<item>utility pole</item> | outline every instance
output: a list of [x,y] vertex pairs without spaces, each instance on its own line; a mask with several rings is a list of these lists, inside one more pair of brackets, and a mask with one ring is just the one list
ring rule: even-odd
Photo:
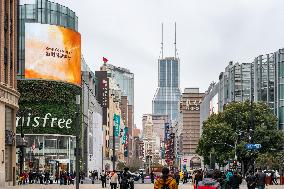
[[79,145],[80,147],[80,127],[81,129],[80,124],[80,95],[76,95],[76,189],[79,189],[79,181],[80,173],[79,175],[80,169],[80,157],[79,153],[80,151]]

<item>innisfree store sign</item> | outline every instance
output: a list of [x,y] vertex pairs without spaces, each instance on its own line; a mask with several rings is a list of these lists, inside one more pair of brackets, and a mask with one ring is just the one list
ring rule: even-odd
[[44,127],[49,127],[53,128],[56,127],[60,129],[69,129],[71,128],[72,120],[70,119],[60,118],[52,116],[52,114],[50,113],[46,113],[43,117],[35,116],[31,116],[33,115],[29,113],[27,117],[16,117],[16,127],[22,126],[25,127],[35,127],[33,128],[41,127],[46,128]]
[[21,95],[19,102],[19,108],[16,119],[17,133],[20,133],[22,128],[24,134],[52,134],[71,135],[75,135],[76,131],[76,94],[81,94],[81,88],[77,86],[70,84],[61,82],[41,80],[18,80],[18,90]]

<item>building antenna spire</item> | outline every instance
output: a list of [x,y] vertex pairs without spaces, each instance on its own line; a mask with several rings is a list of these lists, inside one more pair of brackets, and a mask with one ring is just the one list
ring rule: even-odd
[[174,42],[175,50],[175,58],[177,58],[177,53],[176,40],[176,21],[175,24],[175,38]]
[[164,49],[163,44],[164,46],[163,39],[163,22],[162,25],[162,35],[161,48],[161,56],[163,60],[163,53]]

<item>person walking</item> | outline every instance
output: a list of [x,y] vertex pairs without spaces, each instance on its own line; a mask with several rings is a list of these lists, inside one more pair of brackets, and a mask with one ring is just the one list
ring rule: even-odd
[[151,182],[151,183],[155,184],[154,183],[155,176],[152,170],[150,174]]
[[261,171],[263,170],[259,169],[256,175],[256,184],[258,189],[264,189],[265,187],[266,174]]
[[240,175],[239,176],[237,171],[235,171],[233,175],[230,179],[229,184],[230,182],[231,189],[239,189],[240,187],[241,182],[242,184],[242,179]]
[[100,175],[100,179],[102,183],[102,188],[105,188],[106,186],[107,175],[106,174],[103,169],[102,172]]
[[141,179],[143,185],[145,182],[145,176],[143,172],[141,172]]
[[179,185],[180,177],[179,172],[177,171],[174,176],[176,181],[177,185]]
[[255,189],[256,187],[256,178],[252,171],[251,171],[247,177],[246,176],[247,188],[250,189]]
[[176,182],[174,178],[169,175],[169,171],[170,172],[168,168],[166,167],[165,166],[162,170],[162,176],[158,179],[155,181],[154,185],[154,189],[178,189],[177,183]]
[[111,189],[116,189],[117,187],[118,180],[118,176],[115,169],[114,171],[113,169],[113,172],[110,178],[110,181]]
[[198,184],[201,180],[202,182],[203,176],[200,170],[199,169],[195,175],[194,180],[194,184],[196,187],[196,189],[198,189]]
[[278,185],[276,172],[273,170],[271,174],[272,179],[272,183],[276,185]]

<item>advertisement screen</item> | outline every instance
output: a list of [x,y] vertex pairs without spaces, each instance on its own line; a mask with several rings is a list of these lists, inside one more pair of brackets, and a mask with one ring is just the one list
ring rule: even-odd
[[41,79],[61,81],[68,82],[77,85],[81,86],[81,37],[79,33],[72,30],[63,27],[52,25],[36,23],[25,23],[25,78],[30,79]]

